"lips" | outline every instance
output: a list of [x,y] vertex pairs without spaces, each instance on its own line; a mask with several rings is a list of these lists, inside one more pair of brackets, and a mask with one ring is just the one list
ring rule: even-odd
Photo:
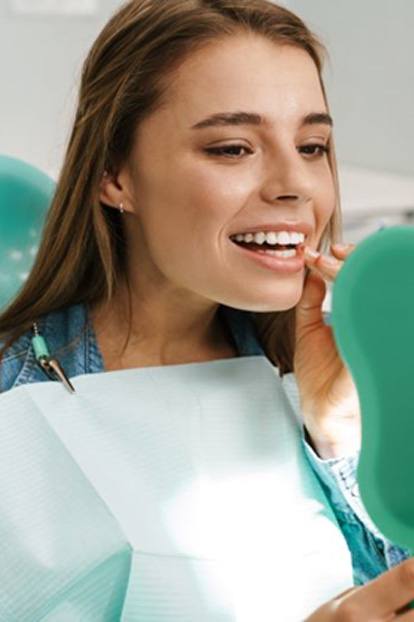
[[263,250],[253,250],[233,242],[235,250],[243,256],[249,258],[263,267],[272,271],[289,274],[294,274],[304,269],[304,244],[301,244],[296,247],[296,254],[292,257],[286,257],[276,256]]
[[258,224],[256,220],[254,225],[241,225],[239,229],[228,236],[231,237],[240,234],[254,233],[261,232],[267,233],[272,231],[276,232],[280,231],[295,232],[299,232],[305,234],[305,242],[311,234],[313,230],[313,226],[305,221],[284,221],[280,220],[277,222],[263,222],[262,224]]
[[230,238],[230,241],[237,246],[253,251],[264,250],[285,250],[294,249],[298,252],[304,252],[306,241],[297,244],[279,245],[281,244],[272,245],[264,243],[262,244],[257,244],[253,242],[249,243],[238,242],[237,240]]
[[282,250],[297,249],[302,244],[271,244],[266,242],[266,241],[261,244],[253,242],[248,242],[238,241],[235,239],[231,239],[232,242],[244,248],[247,248],[251,250]]

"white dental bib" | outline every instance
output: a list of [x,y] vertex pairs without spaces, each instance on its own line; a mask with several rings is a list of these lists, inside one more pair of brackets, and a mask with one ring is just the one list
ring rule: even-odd
[[0,395],[0,621],[13,622],[300,622],[324,602],[353,585],[350,553],[325,496],[301,448],[300,429],[277,372],[266,357],[257,355],[199,363],[134,369],[77,376],[71,379],[77,393],[71,394],[58,382],[29,383]]

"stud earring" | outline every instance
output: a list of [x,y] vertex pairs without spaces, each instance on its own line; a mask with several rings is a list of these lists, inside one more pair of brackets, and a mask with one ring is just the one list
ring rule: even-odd
[[123,214],[124,212],[124,204],[122,203],[120,203],[119,208],[120,213]]

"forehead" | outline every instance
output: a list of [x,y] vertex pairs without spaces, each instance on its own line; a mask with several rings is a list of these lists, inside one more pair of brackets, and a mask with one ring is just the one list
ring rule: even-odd
[[313,60],[305,50],[288,45],[279,45],[261,36],[247,34],[228,37],[209,44],[188,56],[175,73],[168,92],[168,107],[174,115],[174,122],[185,123],[196,122],[204,114],[241,108],[256,110],[274,121],[289,121],[309,110],[325,110],[326,108],[317,69]]

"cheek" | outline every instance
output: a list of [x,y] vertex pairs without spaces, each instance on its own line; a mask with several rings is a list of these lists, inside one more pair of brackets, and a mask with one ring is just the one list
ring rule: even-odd
[[214,200],[218,210],[228,205],[240,204],[252,190],[257,182],[257,173],[252,166],[241,169],[240,164],[233,166],[213,157],[201,155],[197,149],[188,153],[180,165],[180,178],[186,181],[183,185],[187,188],[187,195],[193,200],[199,198],[208,204]]
[[316,241],[319,243],[322,236],[335,212],[336,202],[336,197],[334,185],[332,182],[326,185],[326,190],[320,193],[315,203],[316,207],[315,214],[315,223],[316,227],[315,231],[316,235]]

